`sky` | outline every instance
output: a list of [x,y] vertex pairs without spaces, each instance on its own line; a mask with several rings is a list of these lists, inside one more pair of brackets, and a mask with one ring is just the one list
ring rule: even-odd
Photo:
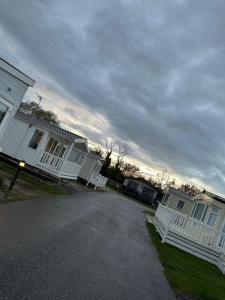
[[209,0],[106,0],[59,1],[55,0],[0,0],[0,55],[37,81],[35,87],[28,92],[25,99],[34,100],[36,91],[44,97],[43,106],[55,112],[64,127],[87,137],[91,142],[103,144],[106,137],[121,139],[128,143],[131,149],[129,158],[140,166],[144,173],[153,175],[162,169],[166,169],[174,176],[199,184],[215,192],[225,195],[225,128],[224,124],[225,102],[225,0]]

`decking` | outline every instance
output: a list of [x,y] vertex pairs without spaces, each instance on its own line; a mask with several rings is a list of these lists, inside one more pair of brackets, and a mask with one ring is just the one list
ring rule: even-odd
[[160,204],[156,212],[154,220],[154,224],[162,239],[162,241],[173,245],[183,250],[201,258],[210,262],[214,264],[225,274],[225,234],[222,232],[217,230],[212,227],[202,223],[184,214],[178,212],[170,208]]

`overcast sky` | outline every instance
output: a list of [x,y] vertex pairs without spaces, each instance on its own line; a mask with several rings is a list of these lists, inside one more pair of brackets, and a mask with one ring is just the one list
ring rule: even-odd
[[0,0],[0,55],[36,80],[36,86],[26,97],[33,98],[37,90],[45,99],[43,104],[58,114],[64,126],[88,137],[91,141],[101,143],[106,136],[118,137],[130,143],[132,147],[131,157],[138,161],[144,172],[150,172],[162,167],[197,183],[203,183],[215,191],[225,194],[225,61],[225,1],[211,0],[106,0],[61,1],[57,0]]

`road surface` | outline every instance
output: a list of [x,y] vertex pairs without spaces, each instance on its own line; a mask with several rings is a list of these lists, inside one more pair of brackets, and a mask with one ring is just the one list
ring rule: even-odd
[[0,206],[0,299],[30,299],[34,300],[57,299],[66,299],[114,300],[176,299],[166,280],[155,249],[148,235],[143,212],[143,206],[115,192],[85,192],[75,194],[71,196],[59,196],[5,204]]

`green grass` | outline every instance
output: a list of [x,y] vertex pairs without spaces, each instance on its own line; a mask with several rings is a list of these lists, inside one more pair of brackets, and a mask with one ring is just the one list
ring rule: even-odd
[[205,261],[168,244],[161,243],[160,235],[156,232],[154,225],[150,224],[147,224],[148,229],[152,240],[158,252],[161,262],[164,267],[166,276],[170,284],[175,291],[179,295],[186,295],[191,296],[192,299],[217,300],[225,300],[225,275],[223,275],[217,267]]
[[21,178],[27,183],[25,184],[29,189],[29,187],[33,187],[36,189],[40,189],[50,194],[69,194],[55,184],[47,182],[45,182],[42,180],[28,174],[24,173],[22,175],[21,173]]
[[[18,180],[22,179],[24,182],[22,185],[25,187],[36,190],[41,190],[49,194],[58,195],[65,195],[69,193],[65,191],[54,183],[49,181],[45,181],[39,178],[26,173],[23,171],[19,174]],[[0,170],[2,170],[6,172],[11,177],[15,174],[16,170],[16,167],[8,164],[4,162],[0,162]]]

